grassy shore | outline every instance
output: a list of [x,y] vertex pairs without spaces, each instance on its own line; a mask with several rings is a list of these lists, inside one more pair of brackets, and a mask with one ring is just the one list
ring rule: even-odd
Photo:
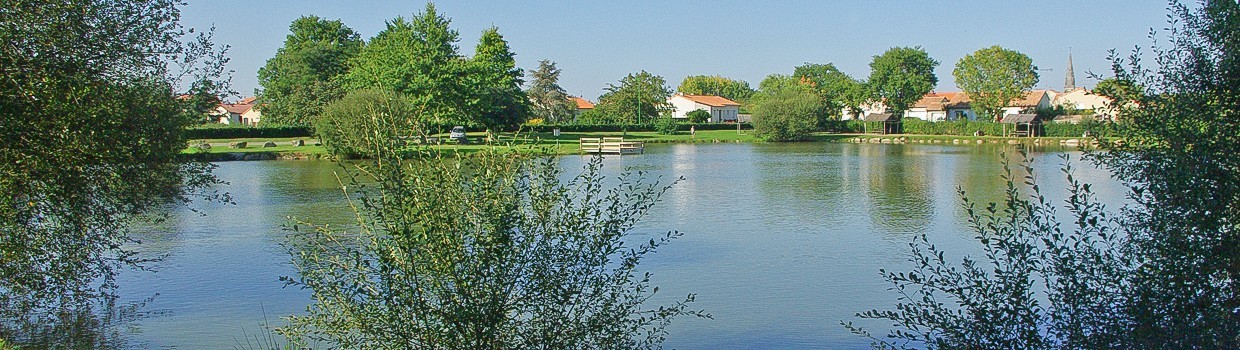
[[[640,141],[649,143],[732,143],[762,142],[749,130],[738,132],[734,130],[697,131],[693,136],[686,131],[671,136],[648,131],[634,132],[565,132],[556,137],[550,133],[501,133],[496,142],[488,144],[483,142],[485,133],[470,133],[469,138],[474,142],[469,144],[443,144],[432,146],[439,150],[470,152],[493,147],[520,149],[544,148],[559,154],[577,154],[579,138],[624,137],[626,141]],[[274,159],[316,159],[329,157],[329,152],[314,138],[274,138],[262,139],[248,138],[244,139],[224,139],[192,140],[182,154],[206,160]],[[988,136],[918,135],[903,134],[894,135],[815,133],[810,142],[912,143],[969,144],[997,144],[1002,143],[1057,144],[1062,140],[1069,140],[1074,138],[1023,138]],[[246,148],[234,148],[229,146],[237,142],[247,142]],[[192,146],[207,142],[211,147],[205,150]],[[294,140],[303,140],[306,146],[292,146]],[[262,147],[268,141],[276,143],[276,147]]]

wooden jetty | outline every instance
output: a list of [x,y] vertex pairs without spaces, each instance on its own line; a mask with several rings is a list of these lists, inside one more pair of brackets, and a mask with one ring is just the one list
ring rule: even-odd
[[601,138],[579,138],[579,144],[580,150],[585,153],[592,154],[637,154],[644,153],[644,143],[635,141],[625,141],[619,137],[605,137]]

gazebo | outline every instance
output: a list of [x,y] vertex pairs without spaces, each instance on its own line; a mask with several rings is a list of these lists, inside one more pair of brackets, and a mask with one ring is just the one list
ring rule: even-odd
[[[864,116],[863,123],[865,133],[884,134],[899,134],[901,131],[901,122],[896,116],[890,113],[874,113]],[[871,124],[877,124],[872,129]]]
[[1035,114],[1008,114],[1002,118],[1001,123],[1008,124],[1013,124],[1013,128],[1008,132],[1005,124],[1005,134],[1008,136],[1027,137],[1033,137],[1042,136],[1042,123],[1039,117]]

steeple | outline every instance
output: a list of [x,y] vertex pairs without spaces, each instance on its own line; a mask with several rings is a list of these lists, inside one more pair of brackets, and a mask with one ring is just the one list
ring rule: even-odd
[[1068,58],[1068,63],[1065,80],[1064,91],[1068,92],[1076,89],[1075,81],[1075,77],[1071,52],[1071,49]]

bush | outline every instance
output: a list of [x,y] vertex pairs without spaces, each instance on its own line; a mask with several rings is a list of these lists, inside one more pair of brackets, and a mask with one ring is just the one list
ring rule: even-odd
[[348,230],[302,223],[293,226],[288,247],[299,276],[288,283],[311,291],[313,302],[305,313],[289,317],[289,326],[278,330],[298,348],[306,348],[305,341],[326,341],[331,348],[551,349],[659,349],[667,333],[666,328],[675,316],[704,314],[686,309],[694,295],[658,306],[652,298],[658,290],[638,267],[643,257],[680,235],[673,231],[655,238],[632,239],[629,232],[668,188],[642,179],[638,172],[604,182],[601,156],[568,175],[556,157],[515,157],[510,153],[486,150],[476,154],[446,158],[429,157],[398,161],[381,157],[379,163],[364,164],[365,185],[349,184],[347,198],[356,198],[357,225]]
[[685,114],[690,123],[705,123],[709,121],[712,115],[707,111],[698,109]]
[[236,126],[224,124],[205,124],[185,129],[185,135],[186,139],[224,139],[247,138],[279,138],[308,137],[314,134],[310,128],[298,126],[262,126],[258,127],[242,126]]
[[672,135],[676,134],[680,126],[675,119],[668,117],[659,118],[655,124],[655,131],[660,134],[668,135]]
[[788,85],[788,87],[761,92],[754,96],[752,104],[754,129],[757,136],[768,141],[798,141],[808,139],[817,128],[818,124],[817,116],[822,107],[820,98],[812,91],[802,85]]
[[316,121],[316,129],[323,145],[334,155],[346,157],[373,157],[383,152],[402,147],[405,141],[422,141],[428,136],[427,127],[417,122],[417,112],[406,98],[391,92],[374,89],[363,89],[350,92],[340,99],[328,105],[321,116]]

